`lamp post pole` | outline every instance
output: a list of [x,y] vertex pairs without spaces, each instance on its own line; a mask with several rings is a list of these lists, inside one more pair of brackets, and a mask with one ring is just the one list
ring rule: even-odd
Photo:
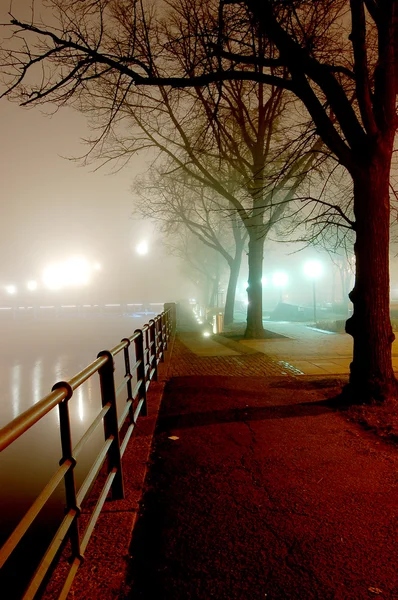
[[316,280],[317,279],[313,278],[313,303],[314,321],[315,326],[317,322],[316,307]]
[[316,279],[321,275],[322,271],[322,264],[318,261],[312,260],[307,262],[304,266],[304,271],[308,277],[312,279],[313,302],[313,306],[314,324],[316,325],[317,320],[316,307]]

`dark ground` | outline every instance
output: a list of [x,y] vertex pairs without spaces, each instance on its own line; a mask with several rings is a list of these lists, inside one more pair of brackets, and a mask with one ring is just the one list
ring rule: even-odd
[[[188,355],[177,340],[173,357],[174,375],[167,383],[159,417],[146,489],[130,548],[131,558],[127,583],[130,589],[120,597],[133,599],[186,600],[335,599],[398,598],[398,574],[396,541],[398,521],[398,451],[351,421],[348,414],[334,409],[325,400],[337,394],[342,381],[305,377],[276,376],[272,364],[258,354],[218,359],[214,375],[205,375],[206,364],[215,360]],[[239,377],[233,370],[234,359],[239,367]],[[258,375],[253,375],[254,364]]]

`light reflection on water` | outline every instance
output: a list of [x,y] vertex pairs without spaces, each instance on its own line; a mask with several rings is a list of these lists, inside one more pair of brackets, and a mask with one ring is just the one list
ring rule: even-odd
[[[100,350],[114,347],[123,338],[132,334],[136,328],[141,327],[150,317],[144,316],[139,318],[123,318],[103,320],[58,322],[54,320],[38,323],[0,322],[0,334],[4,345],[0,347],[0,426],[3,426],[46,396],[56,381],[68,380],[93,361]],[[32,501],[37,493],[52,473],[60,458],[59,413],[56,407],[17,442],[0,454],[0,509],[6,505],[11,512],[20,514],[18,507]],[[69,403],[73,442],[75,445],[101,409],[99,378],[96,374],[77,389]],[[116,365],[116,386],[124,374],[120,361]],[[99,426],[95,445],[103,439],[103,432]],[[88,451],[89,456],[93,454],[95,448]],[[117,358],[123,360],[123,352]],[[80,467],[83,476],[84,467]],[[83,456],[82,463],[86,460]]]
[[20,409],[21,381],[21,364],[14,364],[11,369],[10,374],[10,387],[13,418],[17,417],[20,413]]
[[43,394],[42,393],[41,383],[42,375],[42,361],[43,360],[39,359],[35,361],[34,366],[32,372],[32,382],[33,402],[34,404],[38,402],[41,398]]
[[[70,379],[94,360],[100,350],[113,348],[123,338],[129,336],[152,317],[147,317],[107,320],[58,322],[54,320],[40,323],[0,323],[0,334],[4,345],[0,347],[0,427],[4,425],[39,401],[50,392],[55,382]],[[0,454],[0,545],[7,537],[57,468],[61,457],[58,408],[55,408],[11,446]],[[96,374],[76,390],[69,402],[73,444],[77,443],[101,409],[99,378]],[[40,537],[52,535],[56,521],[62,517],[64,502],[64,484],[60,484],[53,496],[41,513],[34,529],[40,532]],[[101,423],[79,457],[76,473],[77,487],[80,486],[105,437]],[[18,581],[21,561],[27,562],[23,553],[22,557],[17,555],[9,561],[11,565],[4,577],[10,577],[13,584]],[[115,359],[115,383],[117,387],[124,375],[122,351]],[[33,544],[34,554],[38,556],[37,539],[29,533],[25,536],[27,545]],[[123,393],[118,402],[119,415],[126,397]],[[32,548],[21,552],[32,555]],[[0,590],[4,587],[0,576]],[[131,356],[131,365],[135,362]],[[15,561],[15,573],[12,565]]]

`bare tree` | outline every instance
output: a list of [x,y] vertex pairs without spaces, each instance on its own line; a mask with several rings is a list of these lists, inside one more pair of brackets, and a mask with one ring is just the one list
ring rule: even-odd
[[220,285],[223,275],[223,271],[222,258],[220,254],[208,246],[203,244],[200,239],[187,229],[179,229],[173,232],[171,232],[164,238],[162,243],[163,247],[167,253],[181,260],[181,271],[184,276],[190,279],[200,293],[200,300],[203,305],[208,306],[217,306],[218,302]]
[[[3,61],[5,73],[9,75],[7,93],[22,90],[24,101],[30,103],[52,100],[62,104],[74,98],[82,99],[93,83],[100,80],[113,81],[120,93],[114,94],[115,113],[125,95],[140,86],[146,89],[170,86],[176,89],[201,90],[214,99],[215,113],[227,82],[250,81],[258,83],[259,89],[279,87],[295,95],[305,106],[320,137],[349,173],[353,180],[356,271],[355,286],[350,295],[354,308],[353,317],[347,321],[347,331],[354,337],[354,351],[350,377],[350,388],[361,401],[380,401],[395,396],[397,386],[392,367],[391,345],[394,338],[389,317],[389,275],[388,262],[390,214],[389,181],[394,138],[397,125],[396,100],[398,81],[398,61],[397,4],[394,0],[325,0],[313,1],[252,0],[221,2],[209,0],[200,8],[199,1],[187,0],[164,9],[174,20],[172,27],[166,27],[167,17],[156,20],[152,10],[140,12],[138,4],[125,1],[79,3],[59,0],[52,3],[60,10],[56,27],[13,19],[10,26],[23,43],[10,51]],[[260,33],[262,53],[254,52],[250,37],[238,33],[250,31],[253,25]],[[42,65],[43,73],[37,85],[26,86],[26,74],[38,65]],[[191,11],[192,17],[182,32],[180,6]],[[182,45],[186,50],[186,62],[176,61],[176,52]],[[258,215],[255,211],[251,217],[254,225]],[[118,16],[123,15],[123,26]]]
[[[308,167],[308,157],[305,153],[297,160],[298,150],[306,147],[308,135],[293,141],[281,124],[282,116],[289,108],[283,90],[252,82],[246,77],[247,81],[232,80],[220,87],[216,84],[210,89],[194,88],[183,91],[164,87],[162,74],[166,71],[185,73],[193,68],[198,55],[206,57],[218,28],[218,12],[196,0],[176,3],[167,21],[155,21],[153,10],[141,11],[138,4],[120,0],[96,2],[90,4],[54,0],[50,3],[58,10],[58,29],[14,21],[15,26],[24,39],[22,50],[9,53],[8,64],[19,73],[7,91],[12,95],[15,89],[24,103],[30,104],[50,101],[59,105],[71,103],[91,117],[91,125],[98,130],[98,135],[93,137],[87,159],[98,157],[103,162],[119,160],[122,165],[141,149],[154,148],[169,159],[187,176],[214,190],[237,212],[249,235],[248,307],[246,337],[262,337],[264,333],[262,321],[262,272],[264,240],[294,195]],[[259,57],[265,57],[266,45],[262,35],[239,17],[230,21],[231,51],[238,42]],[[24,87],[25,71],[38,63],[44,67],[44,77],[38,87]],[[232,171],[237,180],[233,193],[216,171]],[[29,44],[24,34],[39,34],[39,42]],[[153,80],[160,83],[145,88],[136,84]],[[208,67],[212,69],[218,64],[218,59],[210,59]],[[132,67],[140,71],[139,81],[134,77]],[[262,66],[256,68],[261,75]]]
[[[138,178],[134,186],[134,190],[136,198],[134,211],[144,218],[148,218],[156,222],[159,229],[166,237],[166,241],[171,235],[172,239],[184,227],[203,244],[221,255],[228,265],[229,273],[227,291],[225,300],[224,323],[229,324],[233,322],[236,289],[241,263],[242,254],[247,235],[235,211],[226,206],[226,201],[211,189],[189,179],[185,176],[179,178],[180,172],[168,174],[158,167],[156,171],[153,167],[146,178]],[[200,255],[189,261],[191,265],[201,263]]]
[[[349,2],[280,2],[247,0],[245,4],[261,30],[275,45],[279,51],[276,58],[271,57],[266,64],[270,68],[277,63],[288,69],[289,78],[281,78],[280,85],[289,88],[304,104],[312,118],[320,136],[352,177],[354,193],[354,218],[356,271],[354,288],[350,294],[354,309],[353,316],[347,321],[346,330],[354,337],[354,351],[350,377],[351,388],[361,401],[378,400],[396,396],[397,386],[392,367],[391,344],[394,339],[389,314],[389,243],[390,209],[389,186],[391,161],[395,134],[397,126],[396,97],[398,89],[398,5],[395,1],[353,0]],[[273,85],[277,85],[274,74],[268,70],[266,76]],[[240,63],[234,56],[234,64]]]

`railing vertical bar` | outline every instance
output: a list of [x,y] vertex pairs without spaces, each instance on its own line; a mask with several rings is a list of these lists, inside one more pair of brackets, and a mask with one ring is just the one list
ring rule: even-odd
[[156,382],[158,378],[157,371],[157,360],[156,339],[155,322],[152,318],[149,322],[149,336],[151,348],[149,355],[150,368],[150,372],[153,372],[153,378]]
[[125,377],[128,378],[127,385],[127,396],[126,403],[130,402],[130,407],[129,411],[130,423],[134,422],[133,421],[133,417],[134,413],[133,408],[133,400],[132,379],[130,359],[130,346],[131,342],[128,338],[124,338],[120,341],[128,343],[124,350]]
[[69,412],[69,401],[73,394],[73,390],[69,383],[61,381],[53,385],[52,392],[63,387],[67,389],[67,396],[59,405],[60,432],[61,438],[62,457],[60,462],[60,466],[67,461],[72,461],[72,466],[64,475],[66,503],[66,512],[76,511],[76,515],[71,525],[69,535],[71,544],[72,556],[79,558],[81,557],[78,518],[80,514],[80,508],[77,504],[76,486],[74,469],[76,464],[76,459],[73,455],[73,451],[71,430]]
[[159,324],[158,331],[159,346],[160,354],[160,361],[164,363],[164,349],[163,328],[163,315],[161,314],[158,320],[158,326]]
[[124,499],[124,491],[123,476],[121,460],[116,399],[114,377],[114,360],[111,352],[106,350],[99,353],[97,357],[107,356],[108,360],[99,370],[102,405],[105,406],[108,402],[111,405],[109,410],[104,417],[104,425],[105,439],[114,438],[108,452],[108,474],[115,468],[116,474],[112,486],[112,499]]
[[133,333],[138,334],[134,341],[135,345],[136,362],[137,366],[136,368],[137,386],[140,381],[140,384],[137,401],[143,400],[142,413],[143,416],[147,416],[148,412],[147,410],[146,389],[146,383],[144,349],[144,339],[143,330],[138,329]]

